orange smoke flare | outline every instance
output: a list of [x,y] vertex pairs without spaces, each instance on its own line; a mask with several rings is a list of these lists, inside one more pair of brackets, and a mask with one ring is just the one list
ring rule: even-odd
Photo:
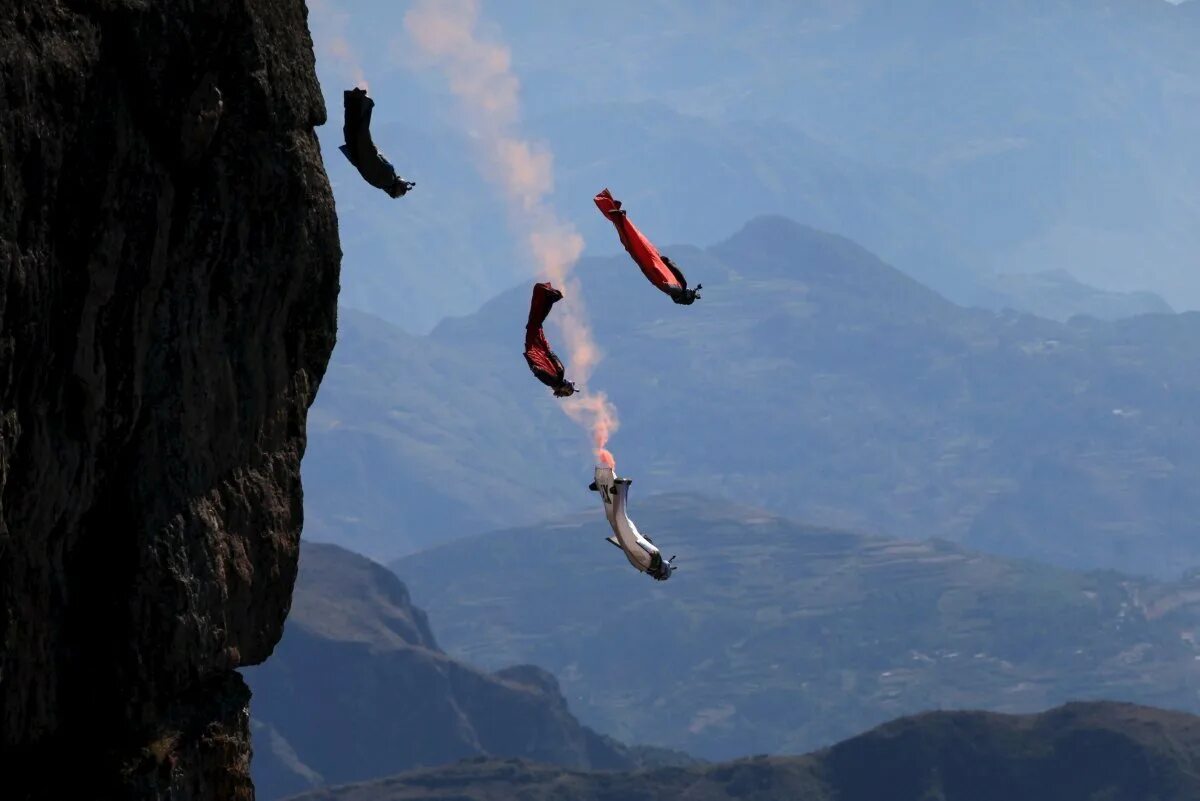
[[[571,272],[583,249],[583,239],[571,224],[558,218],[545,200],[553,189],[553,155],[548,149],[520,137],[516,129],[520,116],[519,81],[511,69],[511,55],[507,46],[478,38],[479,3],[475,0],[419,0],[405,15],[405,28],[416,49],[404,48],[405,53],[444,72],[470,123],[481,135],[475,138],[482,150],[485,172],[521,210],[520,220],[513,219],[538,267],[538,276],[547,277],[566,294],[556,320],[566,343],[572,378],[584,386],[602,356],[589,327],[578,282],[572,278]],[[603,464],[614,467],[613,456],[605,446],[618,425],[616,409],[604,393],[583,389],[562,403],[567,416],[590,432],[597,459]]]
[[563,404],[563,408],[571,419],[590,430],[597,459],[606,466],[615,467],[615,462],[611,453],[606,448],[609,438],[620,427],[615,407],[608,399],[605,393],[586,391],[566,399]]

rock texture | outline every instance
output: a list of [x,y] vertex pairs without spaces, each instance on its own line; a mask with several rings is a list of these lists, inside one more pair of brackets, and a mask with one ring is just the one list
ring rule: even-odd
[[249,778],[248,690],[234,668],[264,661],[280,636],[295,577],[302,512],[299,467],[305,444],[305,417],[333,347],[340,254],[332,199],[312,128],[325,120],[303,0],[213,0],[203,3],[51,0],[0,4],[0,749],[5,798],[252,799]]
[[657,750],[630,749],[579,724],[569,710],[556,679],[544,670],[524,664],[490,674],[451,658],[438,648],[423,611],[413,606],[406,587],[385,567],[336,546],[307,543],[303,550],[293,609],[276,655],[266,664],[247,673],[254,692],[255,743],[254,774],[261,798],[271,799],[314,787],[375,778],[415,767],[443,764],[478,755],[520,757],[577,769],[629,769],[645,765],[690,762],[686,757]]

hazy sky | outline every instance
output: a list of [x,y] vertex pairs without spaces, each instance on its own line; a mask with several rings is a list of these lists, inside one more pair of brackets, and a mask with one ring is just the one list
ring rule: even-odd
[[[848,235],[940,290],[954,294],[946,275],[1064,269],[1098,287],[1155,290],[1178,309],[1200,307],[1200,162],[1194,143],[1200,139],[1200,16],[1194,9],[1121,0],[994,3],[930,0],[895,5],[882,0],[766,1],[752,5],[714,0],[619,0],[601,5],[581,2],[485,2],[481,4],[480,34],[507,52],[520,83],[521,130],[553,151],[559,185],[595,172],[596,163],[621,152],[580,151],[575,120],[612,106],[611,119],[628,132],[638,102],[661,120],[659,134],[708,155],[710,162],[680,165],[650,160],[641,187],[626,176],[626,192],[646,208],[661,239],[709,244],[731,234],[751,215],[772,210]],[[348,246],[344,301],[365,307],[388,294],[388,275],[411,280],[398,251],[436,259],[454,280],[454,290],[429,288],[423,308],[411,312],[414,330],[426,328],[443,313],[463,313],[523,276],[520,249],[493,218],[503,198],[474,174],[470,123],[462,118],[442,76],[416,60],[402,22],[410,3],[379,0],[313,0],[311,18],[331,121],[321,133]],[[340,91],[363,76],[369,81],[384,151],[419,183],[413,195],[389,206],[365,187],[333,148],[340,139]],[[723,231],[695,218],[694,191],[679,170],[711,171],[725,146],[730,159],[762,163],[722,199]],[[839,164],[835,177],[822,177],[830,196],[787,207],[787,187],[771,186],[783,164],[821,164],[820,146]],[[613,252],[616,243],[602,235],[583,222],[589,252]],[[592,211],[571,204],[563,213],[584,218]]]

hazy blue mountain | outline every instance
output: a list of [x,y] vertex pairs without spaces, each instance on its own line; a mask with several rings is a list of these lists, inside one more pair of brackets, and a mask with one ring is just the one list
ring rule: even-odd
[[[695,307],[676,307],[646,283],[626,257],[585,261],[579,272],[598,340],[607,353],[591,384],[610,393],[621,413],[621,428],[612,441],[620,469],[638,479],[641,493],[700,489],[817,523],[915,538],[939,536],[996,552],[1073,565],[1175,574],[1200,560],[1200,454],[1190,445],[1200,434],[1199,314],[1151,315],[1113,322],[1080,317],[1067,324],[1012,313],[1000,314],[957,307],[847,240],[776,218],[761,218],[713,249],[665,248],[706,291]],[[562,415],[554,398],[530,376],[519,351],[530,289],[525,285],[502,294],[472,315],[445,321],[429,337],[412,337],[362,315],[344,314],[338,348],[310,422],[310,450],[304,464],[311,534],[384,559],[486,528],[530,522],[592,501],[585,489],[592,469],[586,438]]]
[[1200,582],[1163,583],[1108,572],[1082,574],[1032,563],[986,556],[948,543],[893,540],[798,524],[761,511],[690,495],[643,497],[634,478],[632,515],[639,527],[681,566],[670,582],[658,583],[633,570],[603,538],[610,534],[597,499],[594,509],[538,526],[526,526],[465,539],[399,560],[392,565],[436,624],[441,641],[450,653],[486,667],[533,661],[557,675],[573,709],[585,723],[626,742],[648,742],[713,760],[754,753],[798,753],[825,745],[900,715],[932,709],[967,708],[1026,713],[1073,699],[1116,699],[1200,711],[1196,637],[1200,630]]
[[307,538],[334,542],[381,559],[443,542],[447,537],[493,527],[502,519],[534,520],[568,509],[579,497],[564,494],[563,458],[577,464],[585,455],[575,428],[561,420],[561,411],[545,398],[545,388],[532,379],[522,357],[523,318],[494,343],[497,353],[481,360],[472,352],[432,338],[410,335],[370,315],[343,309],[339,319],[339,344],[308,425],[308,448],[304,463]]
[[[404,585],[385,568],[358,555],[330,545],[305,544],[300,573],[284,637],[269,662],[245,672],[253,690],[254,742],[253,778],[260,798],[271,799],[317,786],[373,778],[421,766],[437,765],[476,755],[522,757],[575,768],[626,769],[645,764],[645,756],[580,725],[570,713],[553,676],[527,664],[488,673],[452,659],[439,649],[423,612],[413,606]],[[650,752],[659,765],[678,760],[678,755]]]
[[[769,0],[749,6],[718,0],[619,0],[609,4],[509,3],[483,7],[483,35],[508,43],[522,88],[523,130],[556,152],[559,211],[584,226],[593,254],[612,253],[615,243],[594,233],[589,196],[605,184],[639,205],[659,240],[709,244],[733,226],[712,224],[712,214],[729,207],[736,222],[762,212],[781,213],[858,240],[900,268],[957,300],[966,299],[974,276],[1067,269],[1085,283],[1119,291],[1152,290],[1180,309],[1200,306],[1200,153],[1193,144],[1200,139],[1200,3],[1173,5],[1155,0],[1064,0],[997,3],[930,0],[901,5],[883,0]],[[447,313],[464,313],[530,269],[506,232],[501,200],[474,173],[474,151],[441,75],[414,67],[401,21],[408,6],[374,0],[341,3],[342,21],[314,14],[320,69],[333,120],[321,133],[341,209],[342,230],[349,241],[344,300],[419,332]],[[380,103],[376,114],[385,151],[419,182],[415,194],[396,203],[364,187],[333,148],[340,135],[340,91],[352,80],[321,44],[339,30],[351,42]]]
[[611,801],[683,799],[690,801],[883,801],[1108,801],[1190,801],[1200,795],[1200,720],[1190,715],[1119,704],[1073,704],[1038,715],[1004,716],[973,712],[938,712],[900,720],[806,757],[757,757],[719,765],[619,773],[584,773],[517,761],[478,760],[300,796],[297,801],[499,801],[520,797],[524,801]]
[[1089,316],[1107,320],[1114,320],[1146,314],[1170,314],[1174,311],[1160,296],[1147,292],[1118,292],[1102,290],[1080,283],[1065,269],[1036,273],[997,275],[980,281],[979,289],[972,299],[974,303],[986,308],[1024,310],[1038,316],[1065,321],[1075,316]]

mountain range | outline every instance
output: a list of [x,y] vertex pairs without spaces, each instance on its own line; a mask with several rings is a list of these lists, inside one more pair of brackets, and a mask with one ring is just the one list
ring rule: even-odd
[[519,757],[580,769],[629,769],[646,765],[691,761],[658,749],[634,750],[581,726],[569,712],[553,675],[530,665],[510,666],[490,674],[449,657],[438,648],[424,613],[412,605],[404,585],[384,567],[334,545],[306,544],[302,551],[299,577],[282,641],[267,664],[245,672],[253,692],[252,706],[255,753],[251,768],[259,799],[271,799],[320,785],[372,778],[420,766],[439,765],[475,755]]
[[[611,442],[620,470],[639,479],[641,493],[703,490],[818,524],[910,538],[940,537],[997,553],[1086,568],[1112,568],[1169,575],[1200,562],[1199,453],[1190,445],[1200,434],[1199,314],[1153,314],[1113,321],[1078,316],[1065,324],[1014,312],[998,313],[956,306],[852,242],[776,217],[763,217],[713,248],[663,248],[705,292],[699,304],[677,308],[646,284],[627,257],[587,260],[579,267],[580,291],[565,302],[584,302],[605,357],[589,383],[615,401],[622,425]],[[557,402],[529,375],[519,350],[529,299],[528,285],[508,290],[471,315],[444,321],[429,336],[412,336],[362,313],[342,313],[337,352],[310,421],[306,474],[308,534],[380,558],[391,558],[477,531],[531,522],[587,504],[591,465],[587,437],[562,415]],[[572,368],[551,317],[550,338]]]
[[487,668],[534,662],[556,675],[576,714],[588,725],[626,742],[645,742],[720,761],[753,753],[796,754],[819,748],[899,716],[934,709],[981,709],[1027,713],[1077,699],[1113,699],[1200,712],[1200,578],[1164,583],[1108,571],[1083,573],[974,552],[942,540],[904,541],[801,524],[762,511],[696,495],[640,496],[637,476],[631,488],[631,515],[642,531],[680,565],[672,580],[660,584],[633,570],[603,538],[610,534],[599,500],[586,512],[457,541],[398,560],[392,566],[435,622],[448,653]]
[[1146,314],[1170,314],[1174,311],[1159,295],[1146,292],[1132,292],[1124,293],[1101,290],[1082,283],[1066,270],[1051,270],[1042,272],[1004,274],[982,279],[973,304],[987,308],[1022,310],[1038,316],[1065,322],[1073,317],[1084,316],[1107,320],[1114,320]]
[[[252,688],[253,778],[264,800],[320,787],[329,799],[378,790],[329,788],[423,768],[438,769],[423,776],[480,791],[501,778],[524,783],[575,781],[586,799],[592,771],[645,771],[672,766],[671,781],[708,782],[716,775],[679,749],[720,761],[753,753],[796,754],[827,746],[897,716],[946,707],[1034,712],[1070,698],[1112,698],[1196,710],[1200,582],[1163,584],[1110,573],[1084,574],[972,553],[947,543],[904,542],[800,525],[756,510],[685,496],[661,496],[635,506],[642,529],[680,557],[681,570],[664,586],[634,572],[604,541],[598,512],[567,517],[552,525],[467,539],[399,562],[430,616],[414,603],[404,583],[378,563],[333,545],[306,543],[285,636],[266,665],[244,671]],[[976,757],[986,762],[1038,754],[1049,731],[1067,727],[1072,737],[1115,738],[1078,729],[1120,730],[1135,743],[1165,720],[1173,727],[1187,716],[1093,704],[1042,718],[1021,720],[982,714],[922,715],[849,742],[875,742],[878,753],[862,760],[873,767],[905,762],[923,782],[945,773],[954,750],[939,739],[968,732]],[[485,761],[444,771],[441,766],[476,757]],[[431,615],[450,651],[442,651],[430,625]],[[1066,771],[1064,759],[1045,761],[1045,770]],[[387,783],[392,792],[407,787],[406,778]],[[630,779],[607,773],[618,788]]]

